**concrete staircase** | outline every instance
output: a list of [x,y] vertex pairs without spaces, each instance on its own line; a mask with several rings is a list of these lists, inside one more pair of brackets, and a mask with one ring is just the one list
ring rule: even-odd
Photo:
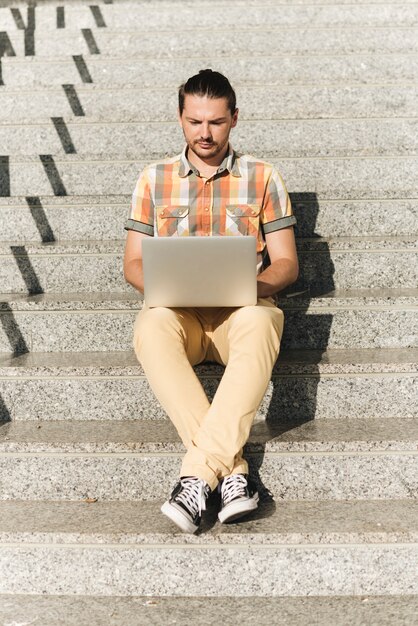
[[[417,233],[418,183],[418,3],[401,1],[348,4],[345,0],[109,1],[93,5],[83,2],[0,2],[0,624],[239,624],[416,624],[418,611]],[[138,172],[145,163],[181,151],[182,136],[175,119],[176,89],[183,80],[205,66],[225,72],[236,88],[241,119],[232,137],[233,146],[275,162],[287,183],[298,219],[297,233],[301,270],[300,281],[278,299],[287,316],[283,349],[248,443],[248,459],[264,497],[256,515],[238,524],[219,527],[215,496],[198,536],[181,535],[158,511],[176,478],[183,450],[176,434],[152,394],[131,349],[132,325],[142,300],[122,279],[123,229]],[[205,365],[196,368],[209,396],[215,392],[222,368]]]

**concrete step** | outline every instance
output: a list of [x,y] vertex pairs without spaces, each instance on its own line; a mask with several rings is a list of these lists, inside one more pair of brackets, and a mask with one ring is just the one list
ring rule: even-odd
[[[243,83],[236,90],[241,120],[299,119],[368,118],[372,117],[399,118],[418,116],[418,89],[415,85],[390,87],[367,85],[322,87],[318,86],[304,86],[303,92],[298,86],[277,86],[271,85],[246,87]],[[162,87],[158,89],[140,87],[127,89],[122,86],[101,88],[93,84],[76,85],[64,88],[58,87],[32,90],[2,86],[2,106],[0,112],[0,120],[18,120],[29,123],[35,120],[50,122],[50,117],[62,117],[67,121],[77,119],[81,116],[94,117],[98,120],[118,122],[175,121],[178,103],[176,89]]]
[[[270,54],[318,54],[405,53],[418,53],[417,28],[399,27],[392,25],[377,27],[359,25],[346,28],[319,27],[311,28],[307,27],[287,29],[280,27],[272,28],[267,25],[262,30],[248,26],[233,32],[229,26],[225,28],[219,27],[210,32],[210,46],[220,56],[228,57],[243,54],[242,38],[245,34],[246,49],[251,49],[255,56]],[[111,30],[107,28],[68,28],[55,30],[50,25],[47,29],[41,21],[34,34],[34,49],[37,58],[41,57],[79,55],[94,55],[99,54],[103,57],[182,58],[192,58],[206,55],[208,47],[208,32],[180,28],[163,30],[155,27],[146,31],[135,29],[135,25],[131,25],[125,30]],[[25,56],[25,41],[21,31],[9,31],[8,36],[16,55],[20,57]]]
[[26,623],[38,617],[44,626],[56,626],[57,618],[70,626],[87,623],[93,626],[153,626],[157,623],[165,623],[168,615],[178,626],[189,626],[191,612],[198,625],[215,626],[220,622],[234,624],[238,614],[241,626],[253,626],[255,619],[260,626],[289,626],[310,626],[314,614],[317,626],[347,626],[347,615],[354,623],[363,625],[376,623],[380,626],[393,626],[394,615],[398,626],[410,626],[415,618],[418,602],[418,596],[363,596],[249,597],[216,597],[216,617],[213,613],[213,597],[186,597],[144,596],[124,597],[120,596],[12,595],[2,594],[0,598],[0,617],[7,623],[13,623],[13,618]]
[[[36,58],[2,57],[2,72],[4,84],[11,87],[21,86],[32,87],[87,83],[95,83],[101,86],[112,86],[171,87],[175,91],[180,83],[204,67],[210,67],[225,74],[237,88],[243,84],[247,86],[271,84],[276,85],[340,86],[366,84],[404,85],[415,84],[418,62],[418,56],[407,54],[380,54],[312,56],[308,54],[295,56],[288,55],[256,57],[247,54],[233,59],[221,57],[214,54],[200,58],[168,59],[123,59],[105,58],[95,55],[86,58],[75,55],[74,59]],[[272,72],[272,67],[280,63],[280,72]]]
[[[129,212],[131,196],[116,196],[56,197],[45,196],[41,197],[4,197],[0,199],[0,217],[2,224],[0,235],[0,241],[5,242],[15,241],[15,243],[69,240],[109,240],[121,239],[123,226]],[[295,230],[296,236],[312,238],[317,237],[358,237],[368,233],[371,237],[382,236],[409,236],[418,235],[418,200],[412,200],[328,200],[318,200],[315,194],[303,194],[291,193],[293,209],[298,221]]]
[[[276,422],[285,418],[290,420],[366,418],[393,419],[416,418],[418,414],[418,374],[417,369],[418,349],[338,350],[324,351],[282,351],[256,418]],[[158,420],[168,418],[150,390],[143,371],[132,352],[63,352],[29,353],[16,356],[5,354],[0,355],[0,379],[1,383],[0,420],[99,420]],[[212,364],[196,366],[195,370],[208,396],[213,397],[223,371],[222,367]]]
[[[47,294],[29,297],[5,293],[1,300],[0,322],[0,351],[19,353],[30,351],[41,352],[125,351],[131,349],[134,320],[142,304],[138,294],[132,291],[131,295],[114,294],[109,297],[100,293],[88,294]],[[417,303],[416,290],[395,290],[392,295],[390,290],[355,290],[337,292],[317,297],[304,293],[280,300],[279,304],[284,311],[286,320],[282,343],[283,348],[299,349],[370,348],[408,348],[417,346]]]
[[[65,420],[56,422],[4,422],[1,429],[3,444],[0,453],[0,500],[80,500],[88,498],[103,500],[160,500],[166,498],[170,483],[176,483],[184,449],[169,421],[154,422],[144,421],[109,423]],[[298,425],[292,422],[282,422],[276,425],[261,422],[255,423],[246,447],[250,471],[262,491],[283,500],[381,499],[416,499],[418,486],[418,436],[416,420],[347,419],[343,420],[320,420]],[[22,440],[24,430],[29,431],[26,442]]]
[[[87,5],[66,7],[65,16],[65,28],[74,28],[87,27],[91,28],[126,29],[135,25],[140,29],[143,24],[147,24],[147,29],[167,29],[202,28],[201,13],[211,7],[212,11],[210,22],[202,26],[204,30],[211,30],[219,26],[224,28],[228,26],[233,30],[238,30],[243,27],[260,28],[281,26],[283,28],[369,26],[404,26],[409,27],[418,25],[418,9],[415,4],[389,4],[329,5],[290,5],[286,3],[278,10],[274,10],[275,4],[267,3],[272,9],[268,14],[257,5],[230,2],[227,6],[221,2],[214,4],[206,1],[198,4],[164,2],[160,7],[165,9],[157,12],[150,2],[140,3],[132,2],[123,4],[123,10],[116,4],[100,4],[100,15],[94,15]],[[39,6],[36,10],[36,25],[38,29],[46,31],[55,29],[57,24],[56,12],[53,8]],[[19,27],[8,9],[1,11],[0,18],[6,30],[16,31]],[[215,6],[220,10],[214,11]],[[198,6],[201,10],[195,11]]]
[[[418,185],[418,157],[391,157],[371,157],[291,159],[270,159],[282,175],[289,191],[320,200],[355,200],[416,199],[416,189]],[[8,183],[0,186],[0,196],[50,196],[127,195],[132,194],[139,172],[150,161],[122,160],[113,159],[109,156],[105,159],[98,159],[96,155],[87,155],[67,154],[61,157],[43,156],[43,160],[36,156],[15,156],[10,159],[7,168]],[[177,154],[182,149],[179,144]]]
[[[263,155],[266,160],[273,158],[349,157],[384,156],[418,156],[418,119],[390,119],[349,120],[241,121],[231,135],[231,141],[238,152]],[[65,154],[85,154],[106,159],[110,153],[117,159],[155,160],[160,157],[163,145],[165,157],[176,153],[183,142],[183,135],[178,122],[115,123],[99,122],[95,119],[80,117],[66,123],[53,118],[42,124],[32,124],[23,125],[19,122],[0,124],[0,139],[3,153],[11,156],[48,154],[61,157]]]
[[[307,624],[312,622],[302,620],[308,607],[314,611],[317,624],[346,624],[338,615],[343,608],[356,607],[350,616],[372,617],[372,621],[355,621],[359,624],[374,623],[382,608],[394,610],[400,608],[401,621],[413,615],[417,602],[410,594],[416,594],[418,589],[415,577],[417,518],[410,501],[390,501],[384,502],[300,502],[268,502],[261,506],[256,516],[239,524],[220,527],[215,523],[216,505],[211,503],[200,536],[179,535],[153,503],[69,503],[23,502],[3,503],[0,561],[8,574],[1,579],[1,594],[32,594],[31,602],[2,602],[2,614],[12,606],[37,611],[37,618],[49,607],[54,606],[56,619],[61,611],[50,598],[36,598],[37,594],[68,595],[60,609],[69,609],[72,616],[78,615],[78,596],[144,596],[134,616],[144,616],[145,621],[130,621],[125,599],[120,597],[112,607],[111,622],[104,610],[105,599],[83,598],[82,607],[99,607],[91,624],[155,624],[165,622],[171,599],[160,596],[187,596],[188,620],[192,609],[198,624],[220,623],[211,620],[212,611],[199,618],[202,601],[189,596],[213,596],[221,604],[216,619],[225,613],[225,596],[237,595],[233,603],[235,612],[243,610],[245,624],[250,616],[259,623],[291,624]],[[264,621],[271,612],[272,595],[280,617],[272,622]],[[404,594],[405,598],[361,598],[337,597]],[[253,605],[247,614],[245,600],[252,596]],[[230,611],[226,611],[226,623],[235,623]],[[179,612],[186,599],[175,598]],[[261,610],[261,623],[255,616],[255,609]],[[171,618],[178,616],[175,610],[169,614]],[[365,606],[375,609],[373,613],[366,611]],[[184,576],[185,569],[195,575]],[[270,567],[273,561],[281,567]],[[293,622],[296,609],[300,613]],[[326,609],[322,603],[327,595]],[[182,615],[179,623],[186,624]]]
[[[87,241],[36,243],[27,243],[23,246],[15,243],[0,242],[0,288],[3,293],[100,292],[127,293],[133,290],[124,280],[122,271],[124,241]],[[369,239],[359,238],[318,239],[300,240],[298,244],[299,252],[300,274],[294,290],[308,287],[312,290],[392,288],[413,288],[418,284],[417,273],[417,238],[399,237]]]

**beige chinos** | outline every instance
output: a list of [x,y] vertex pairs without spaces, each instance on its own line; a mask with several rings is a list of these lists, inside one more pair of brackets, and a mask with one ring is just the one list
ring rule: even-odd
[[[204,480],[214,489],[222,478],[233,473],[248,473],[248,464],[242,457],[242,449],[248,438],[252,423],[267,387],[273,367],[278,355],[283,328],[283,312],[276,307],[272,298],[258,299],[257,305],[238,308],[149,308],[145,305],[138,315],[134,327],[134,346],[137,357],[143,367],[152,390],[176,428],[187,450],[181,468],[180,476],[196,476]],[[212,402],[210,403],[192,367],[204,361],[214,361],[227,366]]]

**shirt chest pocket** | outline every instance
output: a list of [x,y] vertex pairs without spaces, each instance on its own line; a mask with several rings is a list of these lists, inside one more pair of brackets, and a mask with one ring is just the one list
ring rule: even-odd
[[259,230],[261,206],[256,204],[232,204],[226,206],[225,231],[225,235],[244,235],[257,237]]
[[156,224],[158,236],[187,236],[190,234],[189,221],[189,206],[183,205],[161,205],[155,207],[156,217]]

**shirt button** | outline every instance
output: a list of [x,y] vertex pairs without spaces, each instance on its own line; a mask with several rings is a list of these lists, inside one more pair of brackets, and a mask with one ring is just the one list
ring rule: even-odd
[[209,211],[209,208],[207,207],[205,207],[205,211]]
[[209,181],[207,181],[206,180],[205,185],[209,185]]

